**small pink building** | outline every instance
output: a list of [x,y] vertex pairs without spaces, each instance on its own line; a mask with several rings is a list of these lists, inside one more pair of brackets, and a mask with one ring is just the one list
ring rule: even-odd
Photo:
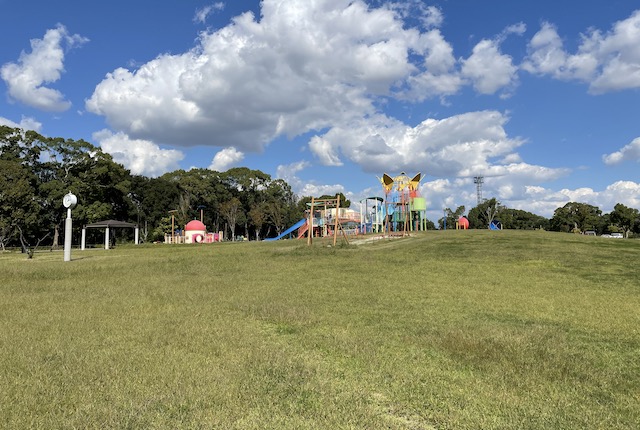
[[201,222],[197,220],[193,220],[186,224],[185,228],[184,237],[185,243],[204,243],[207,235],[206,230],[206,226]]
[[221,242],[223,239],[223,232],[221,231],[217,233],[206,233],[206,226],[201,221],[193,220],[186,224],[184,230],[177,235],[165,234],[165,238],[164,243],[171,244],[171,243],[178,244],[212,243],[217,242]]

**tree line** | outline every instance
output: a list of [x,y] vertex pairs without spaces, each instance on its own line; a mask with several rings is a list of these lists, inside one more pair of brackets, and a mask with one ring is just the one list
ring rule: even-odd
[[[134,222],[140,226],[141,239],[146,242],[163,240],[165,233],[171,232],[172,219],[176,226],[183,226],[192,219],[202,219],[210,231],[224,231],[226,236],[232,238],[241,235],[257,239],[278,234],[301,218],[304,212],[289,185],[281,179],[274,179],[263,172],[242,167],[234,168],[222,173],[206,169],[178,170],[155,178],[133,175],[99,148],[83,140],[77,140],[45,137],[36,132],[0,126],[0,250],[10,246],[32,247],[41,242],[57,247],[66,213],[61,200],[70,191],[80,199],[73,211],[74,227],[110,219]],[[86,243],[99,243],[101,233],[88,229]],[[120,236],[133,234],[124,230],[115,232]],[[73,235],[80,235],[76,227]]]
[[[610,213],[604,213],[597,207],[586,203],[570,202],[555,210],[553,215],[550,219],[525,211],[504,207],[497,199],[493,198],[484,201],[470,210],[466,216],[469,220],[470,228],[485,229],[494,221],[499,221],[503,229],[542,229],[552,231],[578,233],[593,232],[598,235],[613,233],[622,233],[627,239],[631,235],[640,235],[640,211],[634,208],[630,208],[620,203],[616,204]],[[447,207],[444,211],[443,216],[438,222],[440,228],[455,228],[456,221],[467,212],[465,206],[460,206],[454,210]]]
[[[178,170],[153,178],[132,174],[99,148],[83,140],[46,137],[34,132],[0,125],[0,251],[6,247],[21,246],[24,250],[42,244],[57,247],[66,212],[61,203],[64,195],[71,191],[79,197],[79,203],[73,212],[74,226],[112,219],[132,222],[140,225],[141,239],[146,242],[160,241],[171,231],[172,221],[177,226],[183,226],[192,219],[202,219],[210,231],[222,231],[232,239],[241,236],[257,240],[277,235],[304,216],[310,196],[297,197],[288,183],[260,171],[242,167],[220,172],[204,169]],[[560,231],[595,231],[599,234],[606,232],[640,233],[640,218],[637,210],[618,204],[611,213],[603,215],[598,208],[582,203],[570,203],[556,210],[551,220],[523,211],[503,207],[496,199],[490,199],[471,209],[467,215],[472,228],[486,228],[492,220],[499,219],[504,229],[542,229]],[[453,228],[459,216],[465,213],[465,206],[460,206],[455,210],[447,209],[438,226]],[[87,243],[101,243],[101,232],[87,229]],[[350,201],[341,194],[318,197],[324,199],[340,197],[340,207],[350,207]],[[122,237],[133,233],[125,230],[115,232]],[[81,234],[76,227],[74,235]]]

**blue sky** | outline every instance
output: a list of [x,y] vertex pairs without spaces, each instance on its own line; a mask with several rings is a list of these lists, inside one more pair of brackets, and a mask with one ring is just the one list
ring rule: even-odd
[[541,0],[533,2],[458,0],[389,2],[380,0],[278,0],[218,2],[179,0],[161,2],[133,1],[90,2],[77,0],[20,2],[0,0],[5,19],[0,30],[0,123],[35,130],[47,136],[86,140],[99,146],[134,173],[155,177],[174,169],[249,167],[288,181],[299,196],[344,192],[354,203],[367,196],[383,195],[378,176],[423,173],[420,191],[427,201],[429,218],[436,222],[445,207],[476,206],[475,176],[484,176],[483,198],[495,197],[506,206],[550,217],[555,209],[571,201],[590,203],[609,213],[617,202],[640,209],[640,91],[640,5],[624,0],[557,1]]

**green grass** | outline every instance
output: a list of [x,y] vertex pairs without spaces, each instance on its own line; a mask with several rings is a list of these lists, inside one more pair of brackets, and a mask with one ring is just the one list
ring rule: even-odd
[[20,254],[0,253],[0,428],[333,429],[636,429],[640,418],[640,242],[541,232],[445,231],[358,245],[326,247],[318,240],[311,249],[299,241],[268,243],[229,243],[197,246],[181,245],[121,246],[114,250],[72,251],[72,262],[63,262],[62,253],[37,253],[32,261]]

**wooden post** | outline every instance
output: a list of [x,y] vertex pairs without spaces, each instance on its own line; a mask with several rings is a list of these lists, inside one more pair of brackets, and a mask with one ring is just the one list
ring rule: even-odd
[[327,202],[325,199],[323,202],[323,212],[322,210],[323,215],[322,220],[323,218],[323,223],[321,237],[324,238],[328,235],[328,226],[327,222],[326,222],[328,218],[327,213]]
[[312,195],[311,206],[309,212],[309,219],[308,223],[309,227],[308,232],[308,238],[307,242],[308,246],[311,246],[312,242],[313,230],[313,215],[315,199]]
[[337,239],[338,231],[339,214],[340,202],[340,197],[338,194],[336,201],[335,213],[334,230],[333,247],[334,245],[335,248]]
[[406,200],[406,195],[404,190],[402,190],[403,195],[402,196],[402,201],[404,213],[404,218],[403,237],[407,235],[408,235],[409,229],[410,215],[409,206],[409,202],[410,201]]

